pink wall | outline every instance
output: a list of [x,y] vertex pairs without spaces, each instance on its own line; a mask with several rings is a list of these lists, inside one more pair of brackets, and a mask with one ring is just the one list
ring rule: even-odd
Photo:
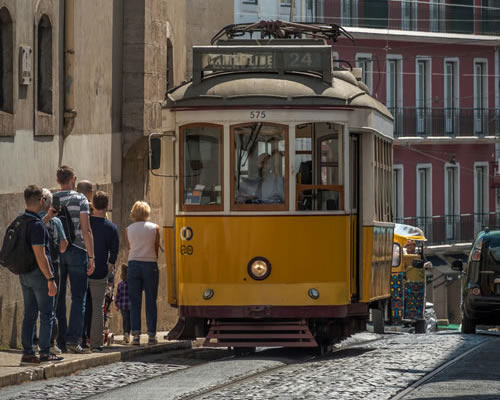
[[416,107],[415,88],[416,56],[431,56],[432,70],[432,86],[431,86],[433,102],[432,106],[438,108],[444,108],[444,58],[449,57],[458,57],[459,63],[460,108],[473,108],[473,63],[475,57],[487,59],[488,63],[488,108],[494,108],[494,46],[480,46],[453,44],[368,40],[357,39],[354,44],[343,38],[333,45],[334,51],[338,51],[340,59],[349,60],[354,66],[356,53],[371,53],[373,61],[373,95],[384,103],[386,98],[386,61],[387,55],[401,55],[403,60],[403,107]]
[[[474,162],[485,161],[490,163],[495,160],[495,144],[435,144],[431,145],[412,145],[406,146],[398,145],[394,146],[394,164],[402,164],[404,169],[404,216],[416,216],[416,172],[417,164],[432,164],[432,215],[443,215],[445,211],[444,206],[444,182],[445,164],[454,155],[460,170],[460,213],[474,213]],[[495,190],[490,187],[490,211],[495,211]]]

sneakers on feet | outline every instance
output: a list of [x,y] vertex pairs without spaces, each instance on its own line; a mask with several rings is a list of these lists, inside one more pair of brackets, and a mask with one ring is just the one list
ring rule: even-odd
[[138,335],[134,335],[132,342],[132,345],[136,345],[139,346],[140,344],[140,336]]
[[48,354],[40,355],[40,362],[60,362],[64,360],[64,358],[53,353]]
[[50,348],[50,352],[53,353],[57,355],[58,354],[62,354],[63,351],[56,345],[58,344],[53,344]]
[[40,363],[40,358],[37,356],[33,354],[34,355],[23,355],[21,359],[20,365],[33,366],[39,365]]
[[130,336],[127,332],[126,334],[125,332],[123,342],[125,343],[129,343],[130,341]]
[[91,348],[92,352],[103,352],[103,346],[96,346],[98,347],[93,347]]
[[148,341],[148,345],[153,345],[158,343],[156,336],[156,335],[152,336],[149,336]]
[[84,349],[83,347],[78,344],[79,345],[67,345],[67,348],[70,353],[79,354],[88,354],[90,353],[90,349],[88,348]]

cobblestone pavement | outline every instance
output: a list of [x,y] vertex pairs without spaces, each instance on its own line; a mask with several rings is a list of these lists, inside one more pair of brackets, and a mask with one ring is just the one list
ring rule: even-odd
[[0,390],[0,399],[5,400],[56,400],[70,399],[74,400],[83,399],[115,389],[173,372],[185,369],[204,362],[204,357],[198,355],[194,358],[157,354],[144,357],[139,361],[133,361],[121,362],[82,371],[68,377],[64,377],[43,381],[39,381],[6,388]]
[[211,392],[200,398],[207,399],[375,399],[380,400],[390,398],[446,361],[489,338],[471,335],[447,334],[407,335],[392,335],[383,340],[343,351],[321,360],[288,366],[273,373],[266,374],[216,392]]
[[[258,353],[250,357],[209,362],[202,360],[160,355],[151,356],[140,361],[123,362],[79,372],[73,376],[26,384],[0,390],[1,400],[62,399],[81,399],[94,396],[100,399],[115,399],[134,398],[134,400],[160,398],[166,399],[192,397],[209,399],[388,399],[449,359],[489,338],[483,336],[442,333],[429,335],[395,334],[383,335],[381,340],[348,348],[323,358],[304,362],[304,357],[294,357],[289,349],[278,349]],[[365,333],[347,341],[348,344],[379,337],[373,334]],[[206,392],[222,385],[228,385],[217,391]],[[250,376],[265,371],[262,375]]]

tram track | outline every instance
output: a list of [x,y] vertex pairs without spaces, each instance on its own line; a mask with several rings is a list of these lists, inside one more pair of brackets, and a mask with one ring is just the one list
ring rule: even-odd
[[[194,393],[189,394],[177,398],[180,400],[191,400],[204,398],[206,396],[236,385],[251,381],[256,378],[280,371],[292,365],[303,364],[314,361],[319,361],[340,356],[344,353],[364,345],[380,341],[384,339],[384,337],[379,337],[374,339],[359,341],[341,346],[343,347],[334,349],[322,355],[310,355],[301,359],[296,362],[291,362],[281,365],[267,368],[264,370],[251,373],[247,375],[235,378],[228,382],[221,383]],[[217,360],[221,361],[239,358],[236,355]]]
[[[428,382],[437,375],[442,372],[451,367],[465,357],[470,354],[477,350],[481,347],[487,344],[488,340],[484,340],[473,347],[453,358],[446,361],[439,366],[428,374],[424,376],[420,379],[416,381],[407,388],[400,392],[395,396],[390,399],[392,400],[399,400],[403,399],[410,394]],[[477,332],[476,335],[485,336],[500,336],[500,333],[494,332],[483,331],[481,332]]]

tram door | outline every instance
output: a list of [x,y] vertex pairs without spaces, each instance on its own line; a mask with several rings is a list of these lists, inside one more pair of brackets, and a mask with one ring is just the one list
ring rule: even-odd
[[350,197],[351,217],[350,225],[351,227],[351,258],[351,292],[355,298],[359,297],[359,253],[359,239],[360,229],[359,206],[359,151],[359,136],[356,134],[351,134],[349,146],[350,158],[349,156],[350,163],[349,168],[350,190],[349,199]]
[[297,210],[304,211],[335,211],[344,209],[343,160],[343,146],[342,125],[331,123],[315,123],[296,126],[296,188]]

